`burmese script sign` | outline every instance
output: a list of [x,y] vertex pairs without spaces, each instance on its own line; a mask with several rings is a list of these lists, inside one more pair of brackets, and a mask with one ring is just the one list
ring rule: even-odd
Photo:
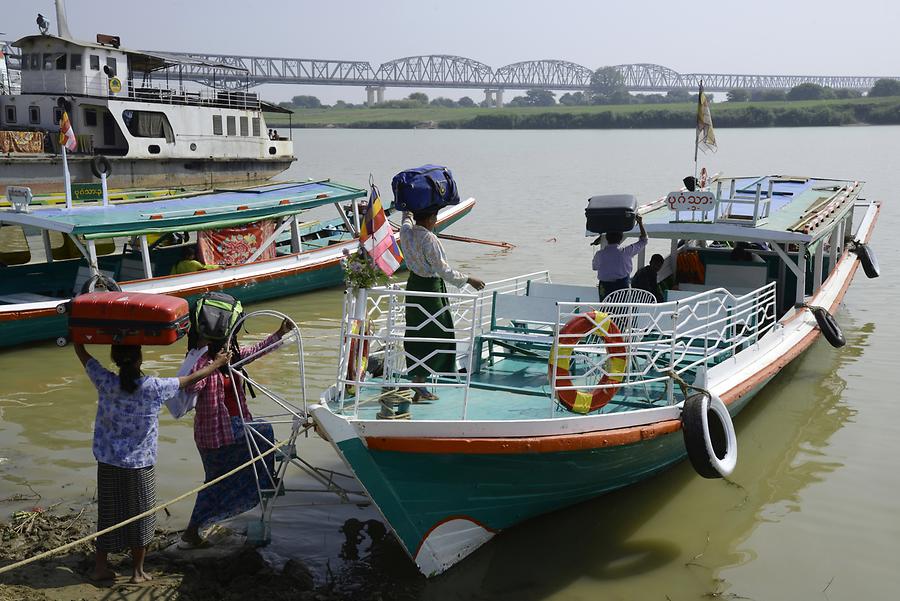
[[692,192],[682,191],[678,191],[667,194],[666,203],[670,210],[677,211],[701,211],[705,212],[713,209],[716,201],[714,193],[707,191],[696,191]]

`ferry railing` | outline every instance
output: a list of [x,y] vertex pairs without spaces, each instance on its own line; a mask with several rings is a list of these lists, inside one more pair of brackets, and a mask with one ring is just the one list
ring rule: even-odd
[[[656,304],[596,303],[557,303],[559,324],[565,324],[574,319],[588,320],[578,330],[590,333],[583,336],[555,331],[550,380],[552,396],[556,397],[559,391],[581,391],[589,393],[605,389],[619,389],[620,398],[633,396],[653,404],[664,399],[668,404],[678,403],[671,373],[690,381],[698,377],[713,365],[755,343],[775,326],[775,282],[741,296],[736,296],[722,288],[702,292],[688,298]],[[666,387],[659,398],[653,398],[655,382]],[[560,370],[559,356],[569,357],[566,368]]]
[[[379,402],[385,406],[398,406],[409,401],[409,393],[421,388],[457,388],[463,390],[461,411],[463,420],[466,414],[471,373],[471,352],[477,324],[478,295],[462,293],[409,292],[398,287],[357,290],[345,293],[336,389],[334,397],[337,412],[345,413],[347,397],[352,397],[353,416],[358,416],[360,406]],[[446,299],[446,305],[434,312],[427,310],[420,301],[410,300],[414,297]],[[424,358],[413,355],[406,347],[411,343],[431,344],[436,346]],[[413,327],[406,324],[406,312],[409,308],[420,311],[424,318],[423,324]],[[429,365],[430,359],[450,355],[449,369],[440,370]],[[436,325],[444,336],[429,336],[421,332],[423,328]],[[425,373],[424,382],[413,382],[411,372],[415,369]],[[453,327],[448,327],[439,320],[444,314],[453,315]],[[381,374],[369,377],[366,372],[368,368]]]

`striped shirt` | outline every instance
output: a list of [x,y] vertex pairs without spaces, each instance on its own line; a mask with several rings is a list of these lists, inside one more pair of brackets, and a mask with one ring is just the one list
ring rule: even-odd
[[442,245],[434,233],[423,227],[415,224],[412,213],[404,211],[400,235],[403,255],[409,270],[421,277],[438,277],[459,287],[465,284],[468,279],[467,275],[453,269],[448,263]]
[[595,253],[592,264],[592,269],[597,272],[598,280],[602,282],[613,282],[630,276],[633,268],[633,259],[647,244],[647,238],[642,237],[636,243],[620,248],[618,244],[610,244]]

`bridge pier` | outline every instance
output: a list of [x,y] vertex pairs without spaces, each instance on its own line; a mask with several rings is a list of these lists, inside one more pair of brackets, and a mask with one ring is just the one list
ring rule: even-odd
[[499,108],[503,106],[503,89],[485,89],[485,106],[488,107]]
[[366,106],[373,106],[377,104],[382,104],[384,101],[385,86],[366,86],[367,98]]

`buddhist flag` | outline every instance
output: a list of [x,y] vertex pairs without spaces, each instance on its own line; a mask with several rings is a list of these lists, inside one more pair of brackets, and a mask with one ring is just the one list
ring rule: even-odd
[[403,257],[396,240],[391,226],[385,214],[377,187],[372,185],[367,211],[360,230],[360,243],[377,266],[386,274],[390,276],[400,267]]
[[60,122],[60,138],[59,136],[60,145],[71,152],[75,152],[77,149],[77,142],[75,134],[68,116],[67,112],[63,112]]
[[705,152],[710,151],[715,152],[717,148],[716,140],[712,122],[709,104],[709,99],[703,91],[702,81],[699,89],[698,104],[696,146]]

